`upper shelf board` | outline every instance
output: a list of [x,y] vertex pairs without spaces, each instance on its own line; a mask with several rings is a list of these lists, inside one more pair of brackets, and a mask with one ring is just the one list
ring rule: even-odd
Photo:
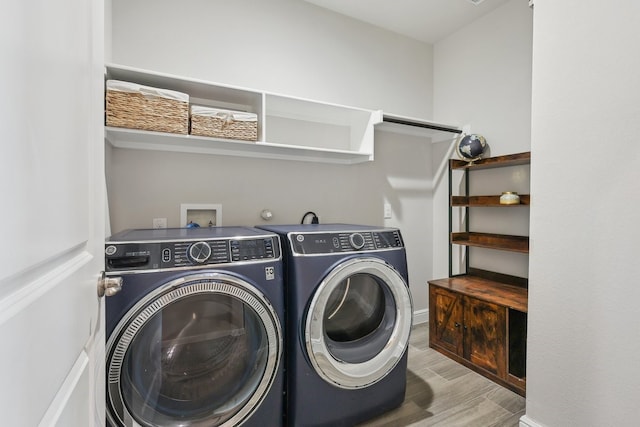
[[470,170],[485,169],[529,164],[531,160],[531,152],[524,152],[515,154],[485,158],[472,162],[462,161],[464,160],[451,159],[450,162],[451,169],[466,169]]

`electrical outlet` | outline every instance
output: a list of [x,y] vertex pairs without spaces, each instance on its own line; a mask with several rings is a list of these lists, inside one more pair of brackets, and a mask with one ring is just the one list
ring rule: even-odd
[[387,203],[385,203],[384,206],[384,219],[391,219],[392,217],[392,208],[391,204]]
[[160,229],[167,228],[167,218],[154,218],[153,221],[153,228],[156,229]]

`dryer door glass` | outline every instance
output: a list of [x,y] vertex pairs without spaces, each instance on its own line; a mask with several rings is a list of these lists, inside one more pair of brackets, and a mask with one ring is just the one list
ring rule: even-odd
[[241,282],[229,283],[199,278],[179,287],[165,286],[163,291],[139,303],[121,323],[116,341],[109,342],[108,387],[114,415],[122,423],[130,417],[143,426],[172,425],[189,426],[234,425],[243,420],[257,406],[268,389],[277,369],[281,348],[280,328],[269,304],[257,298],[258,293],[249,285]]
[[408,343],[412,320],[412,306],[407,284],[400,274],[388,264],[378,258],[354,258],[339,265],[331,271],[318,287],[313,297],[305,317],[305,339],[307,351],[315,370],[324,380],[341,388],[350,389],[365,387],[382,379],[395,367],[405,353]]
[[376,356],[386,346],[390,339],[396,317],[395,300],[388,288],[378,277],[368,274],[356,273],[338,282],[329,295],[323,317],[327,348],[334,357],[348,363],[357,363],[366,361]]

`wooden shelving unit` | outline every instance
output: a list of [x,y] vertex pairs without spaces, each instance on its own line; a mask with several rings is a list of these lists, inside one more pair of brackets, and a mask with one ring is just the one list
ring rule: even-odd
[[[451,358],[502,385],[524,396],[526,388],[526,335],[528,303],[528,279],[470,267],[468,249],[474,247],[525,254],[529,253],[529,237],[512,235],[469,231],[468,220],[471,208],[483,208],[487,207],[508,209],[527,208],[530,203],[530,194],[520,194],[520,205],[503,205],[499,203],[500,195],[469,195],[470,172],[476,170],[523,165],[529,164],[531,158],[529,152],[484,159],[471,163],[453,159],[449,160],[449,236],[449,277],[429,281],[430,346]],[[465,250],[465,273],[453,274],[453,245],[463,246]],[[453,196],[452,173],[455,169],[463,171],[465,183],[464,187],[467,194]],[[465,230],[453,230],[452,208],[464,209],[466,217]]]
[[[531,159],[530,151],[515,154],[486,158],[471,163],[455,159],[449,159],[449,199],[450,203],[449,214],[449,228],[450,238],[449,257],[450,261],[449,276],[454,274],[451,263],[452,257],[452,245],[458,245],[524,253],[528,253],[529,247],[529,241],[528,236],[521,236],[478,232],[469,230],[469,221],[466,222],[466,230],[453,231],[452,208],[456,207],[465,208],[465,216],[469,219],[470,208],[481,207],[489,207],[505,209],[528,207],[530,203],[530,194],[520,195],[520,203],[513,205],[504,205],[499,203],[500,195],[468,195],[471,171],[524,165],[529,164]],[[464,175],[466,194],[460,195],[454,195],[452,186],[453,174],[456,170],[462,171]],[[468,256],[466,256],[466,270],[469,271]]]

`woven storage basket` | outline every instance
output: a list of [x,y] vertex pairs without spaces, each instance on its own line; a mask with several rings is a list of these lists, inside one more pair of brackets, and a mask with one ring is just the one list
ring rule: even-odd
[[191,106],[191,135],[203,136],[251,141],[257,141],[257,114],[233,111],[200,106]]
[[189,95],[184,93],[114,80],[108,80],[106,98],[106,125],[111,126],[170,133],[187,134],[189,121]]

